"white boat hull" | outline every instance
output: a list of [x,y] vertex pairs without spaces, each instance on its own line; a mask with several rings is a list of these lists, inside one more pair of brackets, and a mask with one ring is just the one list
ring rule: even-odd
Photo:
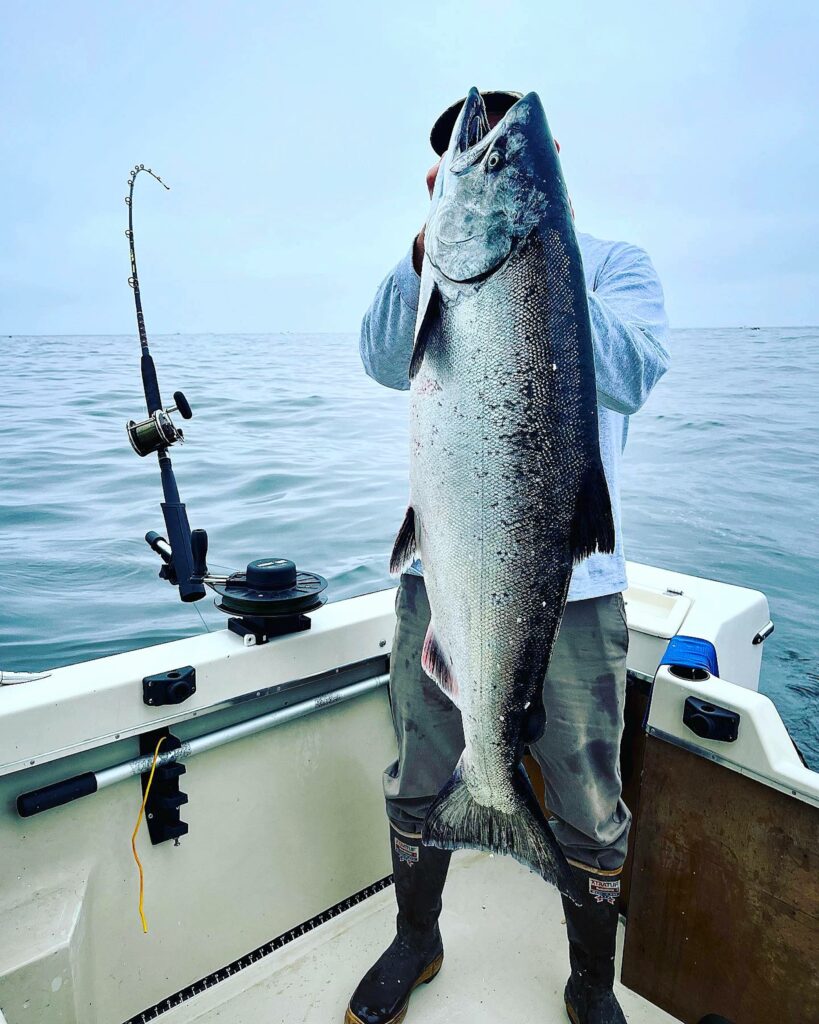
[[[315,615],[312,630],[251,648],[227,630],[69,667],[28,683],[0,688],[0,1004],[9,1024],[124,1024],[155,1005],[165,1008],[193,985],[208,989],[166,1014],[171,1022],[216,1019],[216,1005],[237,997],[225,1020],[310,1020],[320,1024],[344,1016],[339,1000],[368,965],[387,929],[389,893],[314,928],[314,937],[278,948],[248,972],[235,968],[222,988],[201,980],[382,880],[391,871],[380,774],[396,753],[386,689],[382,684],[340,704],[332,694],[354,681],[384,674],[394,632],[393,591],[332,604]],[[769,620],[762,594],[632,564],[627,607],[631,637],[630,669],[637,679],[653,679],[669,638],[682,632],[713,642],[722,670],[738,673],[732,680],[691,685],[661,669],[647,726],[666,742],[679,743],[812,806],[819,804],[819,776],[801,765],[771,702],[757,692],[762,645],[752,641]],[[138,842],[145,871],[147,935],[143,934],[137,910],[138,878],[129,843],[142,796],[139,777],[122,772],[123,782],[24,819],[16,811],[17,797],[82,773],[108,770],[139,757],[138,736],[168,728],[185,743],[313,699],[312,712],[256,732],[242,725],[233,740],[186,759],[184,819],[191,828],[178,847],[169,841],[152,847],[144,830]],[[471,993],[488,1015],[495,995],[502,1010],[515,987],[515,935],[546,965],[546,947],[565,948],[557,896],[516,866],[472,859],[457,870],[443,930],[479,932],[489,951],[500,928],[509,953]],[[742,712],[741,743],[712,749],[682,725],[679,701],[696,691]],[[448,966],[435,987],[422,995],[430,1020],[480,1019],[467,1013],[469,954],[455,940]],[[142,677],[189,665],[196,667],[197,692],[181,705],[150,707],[143,703]],[[518,993],[521,1008],[556,997],[566,955],[540,974],[525,972],[531,989]],[[633,996],[630,1020],[658,1022],[671,1018]],[[511,915],[502,923],[478,908],[507,905]],[[489,953],[475,956],[474,972]]]

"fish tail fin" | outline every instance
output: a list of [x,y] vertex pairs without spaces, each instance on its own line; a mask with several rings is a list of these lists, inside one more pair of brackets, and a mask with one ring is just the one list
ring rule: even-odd
[[589,468],[578,492],[576,507],[571,529],[570,544],[573,561],[578,562],[597,551],[604,553],[612,553],[615,547],[615,531],[609,491],[601,461],[597,458]]
[[580,905],[581,896],[570,868],[538,804],[522,766],[518,767],[513,780],[516,798],[513,809],[507,812],[481,804],[474,800],[464,780],[464,754],[454,773],[429,810],[422,830],[422,840],[425,845],[451,850],[464,849],[478,849],[511,856],[558,888],[561,893]]

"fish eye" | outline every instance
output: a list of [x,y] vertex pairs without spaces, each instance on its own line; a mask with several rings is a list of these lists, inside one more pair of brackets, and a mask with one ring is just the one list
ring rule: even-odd
[[486,164],[487,170],[495,170],[502,164],[502,158],[499,152],[495,149],[489,156]]

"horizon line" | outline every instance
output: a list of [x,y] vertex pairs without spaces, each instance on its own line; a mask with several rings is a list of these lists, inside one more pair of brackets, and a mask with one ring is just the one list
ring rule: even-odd
[[[359,330],[304,330],[269,330],[209,331],[195,330],[152,333],[149,337],[162,338],[202,335],[216,337],[230,335],[244,336],[297,335],[316,335],[323,336],[358,335]],[[727,325],[674,325],[669,327],[670,331],[693,330],[751,330],[774,329],[819,329],[819,324],[731,324]],[[9,339],[25,337],[36,338],[97,338],[101,337],[120,338],[139,338],[137,333],[108,332],[66,333],[36,333],[21,331],[9,333],[0,330],[0,339]]]

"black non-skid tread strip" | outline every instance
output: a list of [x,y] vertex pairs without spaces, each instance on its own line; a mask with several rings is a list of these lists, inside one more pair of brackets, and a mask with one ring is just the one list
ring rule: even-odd
[[152,1006],[124,1022],[124,1024],[145,1024],[257,962],[265,957],[387,888],[393,883],[393,876],[389,875],[352,895],[339,903],[280,935],[254,950]]

